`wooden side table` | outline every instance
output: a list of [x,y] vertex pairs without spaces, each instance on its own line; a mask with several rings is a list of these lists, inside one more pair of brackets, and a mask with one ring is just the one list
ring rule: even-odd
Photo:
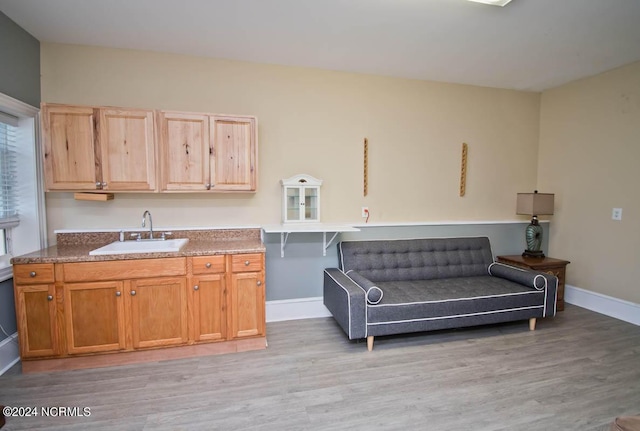
[[524,257],[520,255],[509,255],[505,256],[497,256],[497,262],[522,268],[536,270],[556,276],[558,279],[558,288],[556,306],[557,311],[564,311],[564,297],[566,270],[566,265],[570,263],[569,261],[547,257],[542,258],[528,257]]

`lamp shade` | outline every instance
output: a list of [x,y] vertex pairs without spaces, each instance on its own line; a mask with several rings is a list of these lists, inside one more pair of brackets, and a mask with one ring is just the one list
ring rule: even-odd
[[533,193],[517,193],[517,206],[516,213],[524,215],[552,215],[554,212],[554,194],[548,193],[538,193],[537,191]]

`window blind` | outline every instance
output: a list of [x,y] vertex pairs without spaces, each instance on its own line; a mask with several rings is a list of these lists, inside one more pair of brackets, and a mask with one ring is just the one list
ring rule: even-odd
[[18,122],[17,118],[5,113],[0,112],[0,229],[10,228],[18,225],[19,221],[18,214],[18,205],[16,193],[17,185],[17,157],[16,138]]

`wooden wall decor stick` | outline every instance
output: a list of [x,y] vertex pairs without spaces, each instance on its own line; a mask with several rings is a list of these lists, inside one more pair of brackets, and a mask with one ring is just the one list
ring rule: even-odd
[[466,143],[462,143],[462,154],[461,167],[460,190],[460,197],[463,197],[465,195],[466,187],[467,161],[468,148]]
[[364,186],[363,193],[365,197],[367,196],[368,192],[368,139],[364,137],[364,177],[363,175],[364,181]]

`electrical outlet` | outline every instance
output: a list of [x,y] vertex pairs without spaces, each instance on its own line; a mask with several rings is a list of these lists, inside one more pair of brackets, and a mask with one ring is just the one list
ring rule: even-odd
[[620,221],[622,218],[622,208],[613,208],[612,215],[612,219],[615,220]]
[[365,218],[369,216],[369,211],[368,207],[362,207],[362,210],[361,217]]

